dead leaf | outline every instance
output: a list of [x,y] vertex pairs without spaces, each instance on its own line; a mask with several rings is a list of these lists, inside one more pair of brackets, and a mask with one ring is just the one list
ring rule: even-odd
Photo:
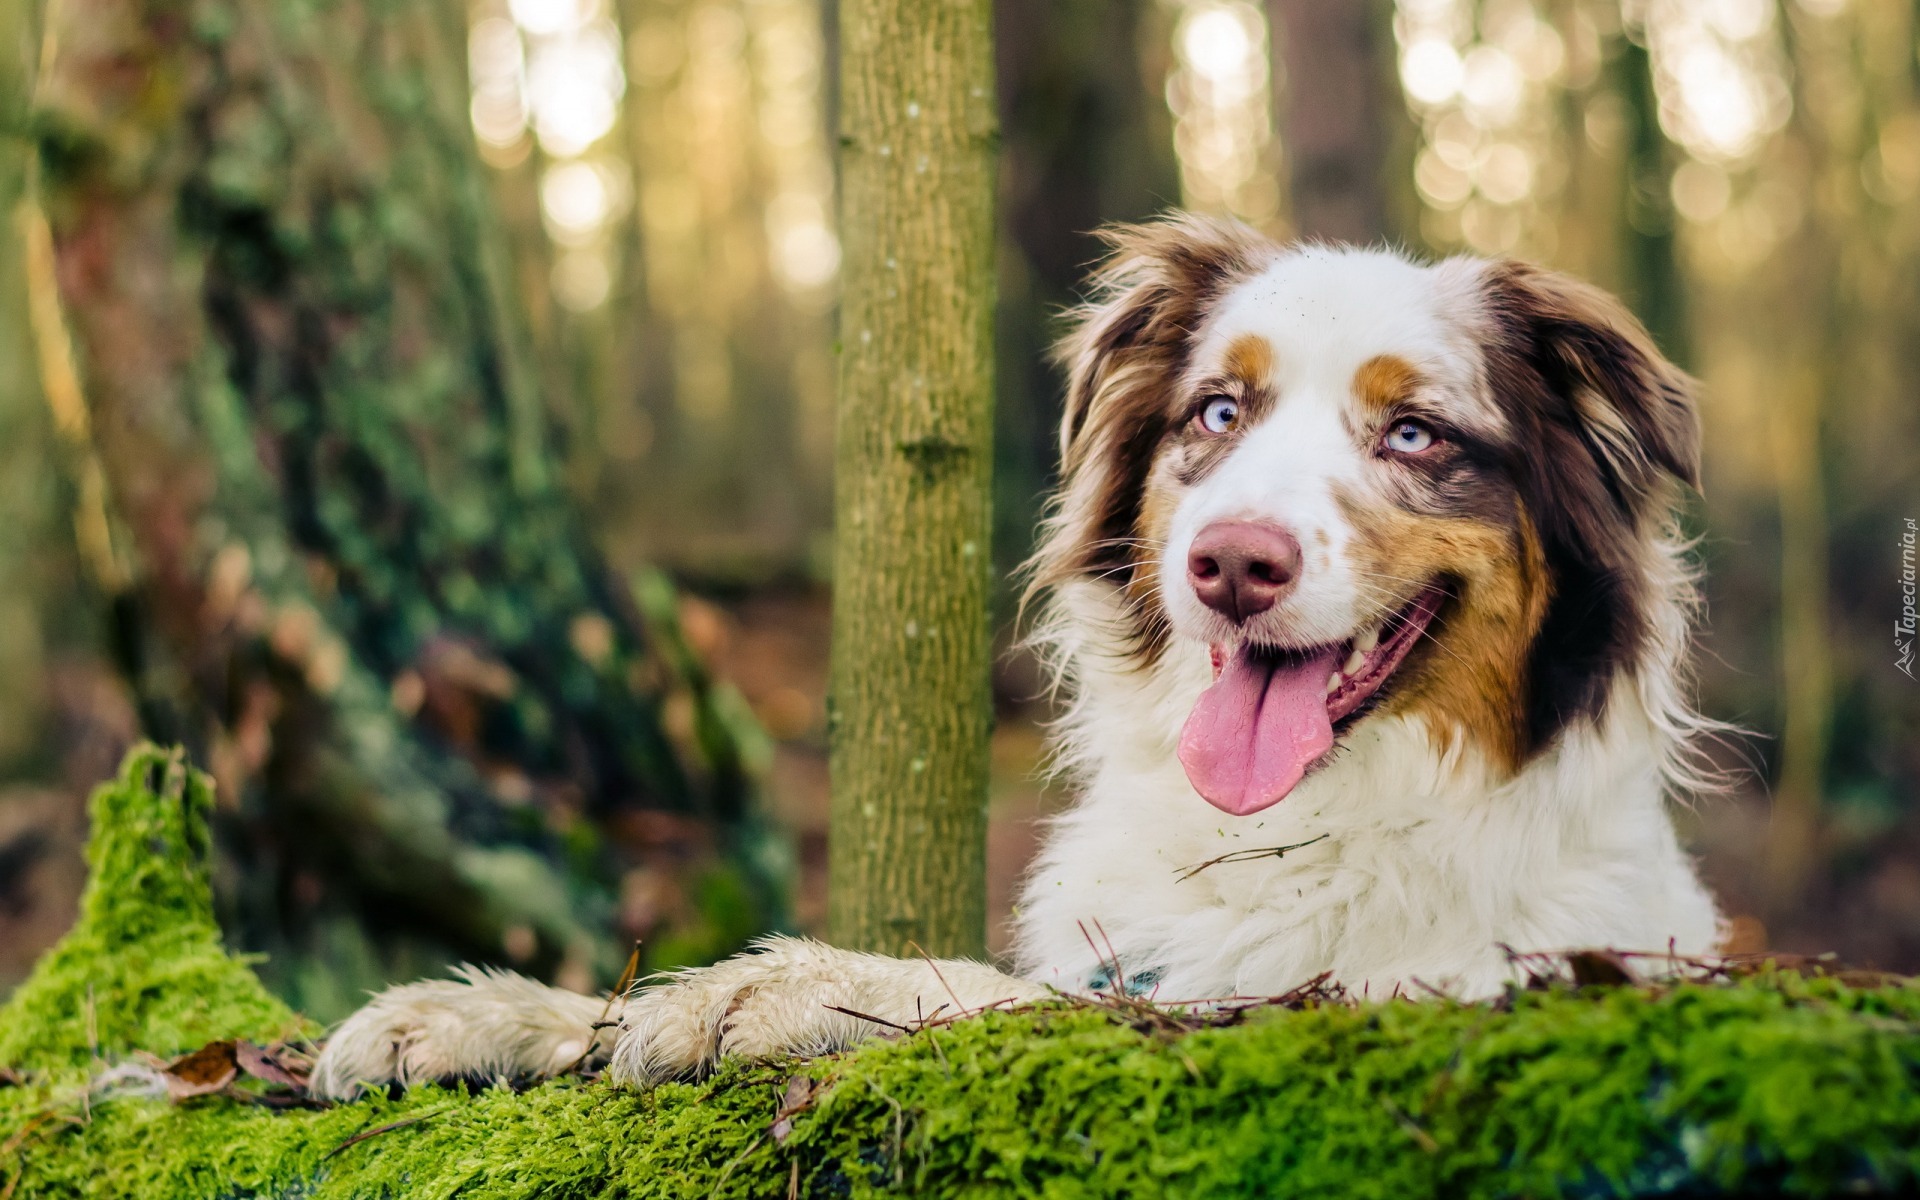
[[307,1072],[297,1064],[290,1066],[281,1059],[287,1052],[284,1046],[262,1047],[243,1040],[234,1043],[234,1055],[237,1067],[250,1077],[304,1092],[307,1086]]
[[1610,950],[1587,950],[1570,953],[1565,957],[1577,986],[1615,986],[1632,984],[1637,981],[1625,959],[1619,954]]
[[771,1135],[776,1143],[783,1143],[793,1132],[793,1117],[810,1106],[815,1086],[813,1080],[803,1075],[796,1075],[788,1080],[776,1118],[770,1130]]
[[170,1098],[176,1101],[221,1092],[233,1082],[238,1072],[235,1043],[229,1039],[210,1043],[169,1063],[162,1069]]

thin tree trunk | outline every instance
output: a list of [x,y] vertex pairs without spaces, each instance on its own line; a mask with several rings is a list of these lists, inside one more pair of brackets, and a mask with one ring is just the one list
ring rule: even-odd
[[829,723],[833,792],[830,844],[830,925],[836,944],[896,953],[980,954],[984,947],[984,838],[990,726],[989,489],[991,465],[996,113],[989,0],[926,4],[905,0],[843,0],[840,10],[844,279],[837,444],[835,598]]
[[1392,119],[1399,108],[1382,70],[1392,64],[1383,44],[1391,41],[1385,27],[1386,5],[1364,0],[1268,0],[1274,71],[1274,93],[1281,109],[1281,145],[1288,164],[1292,226],[1297,236],[1363,243],[1378,241],[1388,233],[1387,146]]
[[[101,464],[128,576],[112,580],[115,647],[151,734],[185,742],[220,781],[242,944],[310,956],[343,973],[365,946],[328,964],[324,947],[362,927],[384,944],[419,946],[374,973],[414,970],[445,954],[512,960],[584,983],[615,949],[607,932],[617,880],[650,899],[627,924],[666,964],[726,951],[768,916],[739,846],[748,822],[737,739],[674,627],[671,594],[652,584],[638,598],[602,563],[562,487],[558,455],[465,116],[464,7],[455,3],[324,5],[207,0],[187,12],[166,0],[57,0],[50,18],[51,69],[40,89],[42,188],[53,265],[38,302],[70,330],[89,448]],[[66,330],[38,330],[54,364]],[[307,980],[336,991],[364,981]]]

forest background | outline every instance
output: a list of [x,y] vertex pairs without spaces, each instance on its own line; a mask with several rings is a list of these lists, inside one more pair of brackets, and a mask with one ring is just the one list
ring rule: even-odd
[[[364,989],[466,958],[510,963],[580,987],[610,984],[636,939],[654,968],[712,959],[767,925],[823,930],[836,287],[835,9],[816,0],[280,0],[255,5],[39,0],[0,17],[0,994],[73,919],[88,790],[138,736],[184,741],[218,781],[222,921],[282,995],[323,1020],[344,1014]],[[1099,247],[1089,231],[1179,205],[1237,216],[1280,235],[1390,241],[1421,254],[1516,254],[1579,273],[1620,293],[1704,388],[1706,487],[1688,515],[1707,583],[1701,706],[1739,728],[1714,749],[1730,785],[1683,814],[1740,947],[1824,951],[1885,968],[1920,971],[1920,687],[1911,680],[1914,526],[1920,499],[1920,6],[1904,0],[1007,0],[997,6],[1001,172],[993,559],[1001,620],[988,855],[993,945],[1041,821],[1065,800],[1040,774],[1047,707],[1034,665],[1015,646],[1010,570],[1025,556],[1051,469],[1059,381],[1044,353]]]

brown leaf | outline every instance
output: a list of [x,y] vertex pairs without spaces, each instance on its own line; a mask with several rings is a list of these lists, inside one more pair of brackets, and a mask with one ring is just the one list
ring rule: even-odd
[[1616,986],[1633,984],[1636,980],[1624,957],[1612,950],[1586,950],[1571,953],[1565,956],[1576,986]]
[[176,1101],[223,1091],[236,1077],[238,1070],[235,1043],[229,1039],[210,1043],[167,1064],[163,1069],[170,1098]]
[[813,1080],[804,1075],[796,1075],[788,1080],[775,1121],[770,1130],[771,1135],[776,1143],[783,1143],[793,1132],[793,1116],[810,1106],[815,1086]]
[[261,1047],[243,1040],[234,1043],[234,1053],[237,1067],[250,1077],[274,1084],[279,1084],[304,1092],[307,1085],[307,1073],[297,1065],[290,1066],[280,1059],[285,1047]]

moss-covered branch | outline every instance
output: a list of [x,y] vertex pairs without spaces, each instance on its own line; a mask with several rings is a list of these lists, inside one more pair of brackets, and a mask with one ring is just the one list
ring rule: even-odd
[[222,1094],[173,1104],[143,1095],[106,1067],[143,1050],[167,1056],[216,1037],[276,1038],[301,1027],[220,945],[211,919],[204,864],[206,785],[173,754],[145,749],[94,800],[93,876],[80,925],[0,1013],[0,1060],[24,1081],[0,1088],[0,1194],[37,1197],[712,1196],[1309,1196],[1313,1197],[1911,1195],[1920,1184],[1920,989],[1765,973],[1732,985],[1532,991],[1494,1007],[1430,1002],[1257,1011],[1239,1025],[1188,1032],[1083,1006],[988,1016],[814,1063],[734,1066],[710,1081],[637,1093],[582,1079],[474,1095],[434,1088],[331,1108],[281,1111]]

